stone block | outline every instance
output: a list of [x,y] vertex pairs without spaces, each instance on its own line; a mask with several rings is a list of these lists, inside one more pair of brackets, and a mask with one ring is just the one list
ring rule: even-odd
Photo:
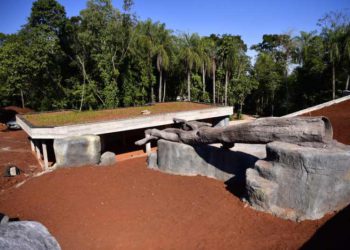
[[115,153],[107,151],[108,152],[104,152],[101,156],[100,162],[99,165],[101,166],[105,166],[112,165],[116,163],[116,157]]
[[60,167],[68,167],[86,165],[94,165],[100,163],[101,151],[101,144],[99,136],[91,135],[86,135],[82,136],[76,136],[59,139],[54,139],[54,150],[56,161],[55,166]]
[[282,218],[299,221],[308,219],[312,220],[322,218],[326,213],[342,209],[350,203],[350,152],[349,147],[336,147],[317,148],[305,147],[282,142],[272,142],[267,145],[267,159],[256,161],[254,169],[248,169],[246,176],[247,200],[254,208],[271,213]]

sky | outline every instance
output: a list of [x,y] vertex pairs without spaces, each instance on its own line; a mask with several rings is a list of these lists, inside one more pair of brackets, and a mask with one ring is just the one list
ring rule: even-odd
[[[350,0],[267,0],[263,1],[243,0],[160,0],[134,0],[134,5],[133,10],[140,19],[143,20],[150,18],[154,21],[159,21],[166,24],[167,28],[172,29],[175,33],[186,32],[190,33],[195,32],[201,35],[220,34],[226,34],[241,35],[248,47],[254,44],[261,42],[263,34],[273,34],[290,33],[295,36],[301,31],[312,31],[318,29],[317,22],[322,16],[331,11],[347,10],[348,14],[350,7]],[[5,33],[13,33],[19,30],[28,18],[33,0],[0,0],[0,32]],[[58,0],[65,8],[68,16],[78,15],[80,11],[86,7],[86,0]],[[122,0],[112,0],[114,6],[120,9],[122,5]],[[248,51],[248,55],[254,56],[254,51]]]

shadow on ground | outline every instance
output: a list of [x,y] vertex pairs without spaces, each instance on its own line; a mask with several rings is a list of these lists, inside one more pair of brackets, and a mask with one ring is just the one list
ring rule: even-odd
[[219,148],[209,145],[202,145],[200,146],[195,146],[194,148],[197,154],[205,161],[216,168],[225,173],[233,175],[231,178],[225,181],[226,189],[235,196],[239,198],[243,198],[246,192],[245,190],[246,182],[246,170],[249,168],[254,168],[255,163],[259,160],[259,158],[251,154],[239,151],[232,151],[228,149]]
[[350,205],[349,205],[339,212],[322,226],[322,227],[318,229],[314,235],[301,247],[302,250],[317,249],[350,249],[350,230],[349,232],[350,224]]
[[15,110],[0,108],[0,123],[4,123],[4,124],[11,120],[15,119],[15,117],[17,113]]

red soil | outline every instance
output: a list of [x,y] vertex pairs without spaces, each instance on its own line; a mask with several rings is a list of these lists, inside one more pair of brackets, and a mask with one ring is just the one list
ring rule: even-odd
[[10,110],[16,112],[18,114],[24,114],[29,113],[34,111],[28,108],[22,108],[15,106],[8,106],[3,108],[5,110]]
[[[2,190],[12,186],[22,181],[28,177],[41,170],[39,166],[38,162],[32,153],[30,148],[30,144],[27,138],[27,135],[22,131],[8,131],[5,126],[1,129],[0,127],[0,189]],[[24,173],[18,176],[9,178],[7,177],[2,177],[6,169],[9,165],[14,165],[20,168]]]
[[224,183],[203,177],[190,177],[174,176],[147,169],[144,157],[121,162],[116,167],[86,167],[63,169],[29,180],[24,185],[9,190],[0,196],[0,205],[1,211],[24,220],[36,220],[46,225],[64,249],[173,249],[274,249],[297,248],[310,238],[326,219],[320,221],[297,223],[282,220],[267,214],[255,211],[245,206],[240,200],[227,190]]
[[[280,219],[268,214],[256,211],[248,207],[231,192],[232,188],[219,181],[203,177],[187,177],[170,175],[147,169],[144,156],[133,159],[121,161],[115,166],[107,167],[85,167],[62,169],[31,179],[19,187],[8,188],[5,179],[17,181],[14,179],[1,177],[0,212],[25,220],[35,220],[43,223],[58,240],[63,249],[192,249],[296,249],[302,246],[313,249],[328,248],[326,249],[345,248],[349,245],[348,231],[350,219],[349,207],[336,215],[329,215],[320,220],[297,223]],[[31,153],[29,144],[23,131],[17,132],[0,132],[0,148],[10,147],[10,153],[0,149],[0,167],[10,162],[29,171],[32,164],[37,165],[35,158]],[[332,121],[336,138],[343,142],[348,142],[348,133],[343,133],[350,125],[349,107],[342,106],[341,122],[332,114],[331,107],[316,115],[327,115]],[[340,234],[344,239],[339,239]]]
[[314,111],[304,115],[317,116],[325,116],[329,118],[332,124],[334,133],[334,139],[338,140],[338,141],[346,144],[350,144],[350,100],[349,100],[315,111]]

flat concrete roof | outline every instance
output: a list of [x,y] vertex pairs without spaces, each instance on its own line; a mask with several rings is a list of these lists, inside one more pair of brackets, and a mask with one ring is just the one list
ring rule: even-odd
[[28,122],[22,115],[17,115],[16,120],[23,130],[33,139],[51,139],[62,138],[70,136],[76,136],[90,134],[98,135],[138,129],[143,129],[173,124],[173,118],[177,118],[184,119],[188,121],[195,120],[200,120],[213,118],[226,117],[233,114],[233,109],[232,105],[227,107],[215,107],[206,109],[176,112],[167,113],[155,115],[150,115],[125,119],[120,119],[80,124],[49,127],[37,127]]

